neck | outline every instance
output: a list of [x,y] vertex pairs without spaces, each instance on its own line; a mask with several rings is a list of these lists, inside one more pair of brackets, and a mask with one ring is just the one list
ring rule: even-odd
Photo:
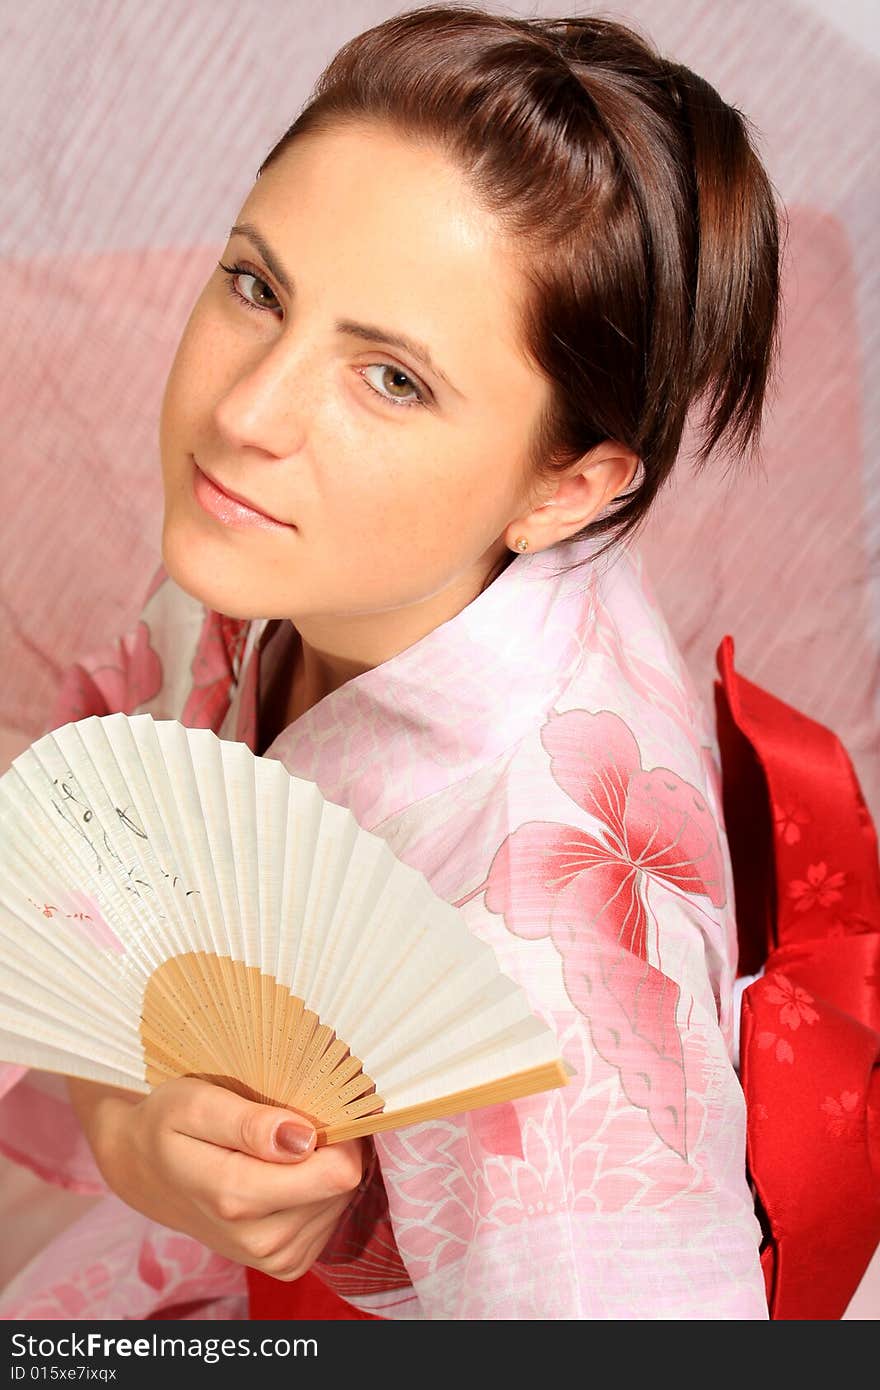
[[280,732],[328,695],[353,678],[391,658],[461,611],[493,582],[517,556],[506,547],[476,590],[472,573],[461,577],[463,582],[451,584],[419,605],[345,621],[345,626],[303,619],[286,626],[291,639],[265,692],[260,715],[261,752],[273,742]]
[[397,607],[358,614],[302,616],[291,619],[299,638],[295,652],[295,669],[292,673],[299,703],[309,707],[357,676],[391,659],[458,614],[489,586],[517,555],[502,544],[496,553],[481,557],[481,563],[469,566],[454,576],[433,593]]

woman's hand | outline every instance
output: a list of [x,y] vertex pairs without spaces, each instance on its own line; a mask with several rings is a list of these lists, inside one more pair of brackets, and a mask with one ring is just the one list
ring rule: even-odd
[[[250,1101],[223,1087],[189,1076],[166,1081],[142,1099],[125,1090],[68,1077],[67,1082],[73,1105],[106,1183],[123,1201],[156,1222],[188,1234],[224,1256],[289,1282],[303,1274],[320,1254],[362,1180],[365,1144],[361,1139],[315,1148],[315,1129],[295,1112]],[[296,1147],[284,1148],[285,1137]]]

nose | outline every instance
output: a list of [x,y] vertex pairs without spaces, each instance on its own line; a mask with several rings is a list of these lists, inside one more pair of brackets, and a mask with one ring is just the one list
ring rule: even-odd
[[252,448],[277,457],[284,457],[298,451],[307,435],[309,399],[303,385],[307,377],[305,360],[308,350],[303,343],[294,344],[279,338],[269,346],[261,349],[258,356],[249,356],[246,362],[238,365],[215,405],[215,423],[219,432],[231,447],[237,449]]

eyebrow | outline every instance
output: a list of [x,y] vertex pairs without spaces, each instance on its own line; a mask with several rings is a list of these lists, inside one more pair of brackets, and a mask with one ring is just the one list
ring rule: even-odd
[[[337,319],[334,326],[336,332],[366,340],[379,341],[402,350],[418,361],[424,368],[438,377],[457,395],[461,395],[449,378],[435,362],[427,346],[408,336],[373,324],[362,323],[349,319]],[[250,240],[259,252],[273,277],[291,298],[296,294],[292,279],[284,269],[270,245],[255,225],[249,222],[235,223],[230,229],[229,236],[240,235]]]

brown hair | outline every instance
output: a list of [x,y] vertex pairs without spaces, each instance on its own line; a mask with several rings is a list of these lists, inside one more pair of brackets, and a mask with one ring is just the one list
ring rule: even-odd
[[550,399],[527,450],[530,475],[542,483],[605,440],[619,441],[641,459],[632,484],[568,542],[614,530],[594,559],[640,528],[656,494],[674,466],[690,407],[699,403],[704,412],[698,470],[720,443],[739,455],[758,442],[765,396],[777,354],[780,239],[772,186],[750,140],[748,119],[692,70],[664,59],[630,27],[594,16],[548,19],[497,15],[476,7],[433,5],[398,14],[353,38],[330,61],[300,114],[260,165],[260,175],[298,135],[332,129],[347,120],[385,121],[405,136],[434,144],[463,171],[477,200],[521,249],[526,287],[520,329],[524,348],[551,384]]

